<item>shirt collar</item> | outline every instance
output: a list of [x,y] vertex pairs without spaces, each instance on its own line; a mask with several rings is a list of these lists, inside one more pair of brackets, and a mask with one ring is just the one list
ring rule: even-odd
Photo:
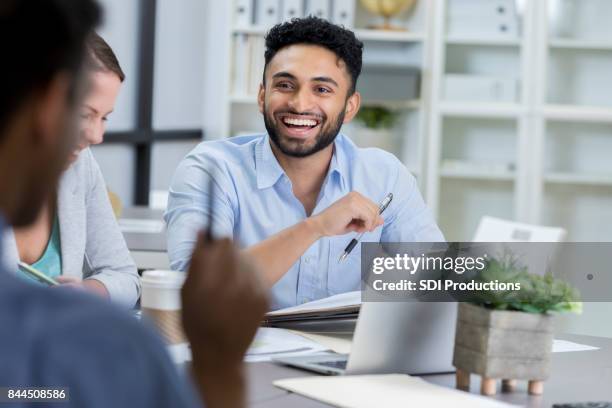
[[[257,185],[258,189],[263,189],[271,187],[278,181],[281,176],[285,174],[273,152],[270,143],[269,136],[267,135],[260,139],[256,146],[256,163]],[[349,165],[349,157],[345,151],[347,142],[346,137],[340,133],[334,142],[334,151],[330,165],[329,171],[329,175],[337,174],[339,181],[344,188],[345,180]]]
[[348,154],[346,150],[347,146],[347,142],[346,138],[343,134],[339,134],[336,138],[334,142],[334,152],[330,166],[329,172],[330,176],[336,174],[338,178],[340,184],[343,189],[346,187],[346,179],[348,174],[349,164],[350,159]]
[[284,171],[278,162],[272,151],[268,135],[260,139],[255,147],[256,151],[256,159],[255,157],[256,164],[257,186],[260,189],[264,189],[273,186],[284,173]]

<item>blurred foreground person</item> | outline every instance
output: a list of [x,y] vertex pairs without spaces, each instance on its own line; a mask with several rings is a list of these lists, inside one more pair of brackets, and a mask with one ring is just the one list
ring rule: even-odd
[[[50,290],[28,284],[7,269],[13,265],[0,267],[0,324],[3,329],[0,339],[0,400],[10,402],[11,406],[30,405],[20,392],[25,388],[66,388],[68,401],[61,406],[78,407],[190,407],[201,405],[202,400],[209,407],[239,407],[245,405],[245,382],[243,370],[243,356],[267,307],[263,286],[252,266],[238,256],[230,240],[212,241],[201,236],[195,247],[192,263],[183,293],[185,331],[191,343],[193,352],[192,383],[181,379],[158,337],[130,317],[103,301],[78,292],[61,289]],[[39,216],[41,207],[57,189],[58,180],[77,145],[77,121],[79,103],[86,92],[84,77],[81,72],[86,40],[99,20],[99,9],[92,0],[1,0],[0,5],[0,47],[4,53],[0,69],[0,238],[5,225],[17,228],[29,225]]]

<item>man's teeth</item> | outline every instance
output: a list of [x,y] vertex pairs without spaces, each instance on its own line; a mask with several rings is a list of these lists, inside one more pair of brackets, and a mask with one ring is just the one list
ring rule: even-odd
[[291,125],[298,126],[316,126],[317,122],[313,120],[303,119],[284,118],[284,123]]

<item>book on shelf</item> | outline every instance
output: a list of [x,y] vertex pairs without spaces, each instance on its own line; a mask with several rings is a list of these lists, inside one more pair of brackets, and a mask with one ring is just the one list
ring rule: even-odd
[[268,28],[280,22],[281,15],[280,12],[280,4],[279,0],[258,0],[255,2],[256,6],[256,25],[261,27]]
[[519,18],[516,8],[515,0],[449,0],[448,4],[447,19],[447,35],[450,37],[482,39],[489,38],[496,38],[513,39],[519,37]]
[[329,0],[306,0],[306,5],[305,16],[315,16],[324,19],[330,19],[330,4]]
[[257,95],[263,77],[263,73],[265,62],[264,58],[265,44],[265,40],[262,36],[243,34],[237,34],[234,39],[234,54],[232,72],[233,71],[231,89],[233,95],[238,95],[246,97]]
[[244,27],[249,26],[253,24],[253,0],[235,0],[234,5],[234,25],[238,27]]
[[355,0],[334,0],[332,3],[332,10],[331,19],[333,23],[339,25],[343,26],[347,28],[352,28],[354,24],[355,12]]
[[298,18],[303,17],[304,13],[304,0],[282,0],[281,6],[281,10],[282,21],[286,21],[290,20],[294,18]]
[[518,101],[518,97],[519,83],[517,79],[503,76],[493,76],[462,74],[449,74],[444,75],[443,89],[444,87],[444,99],[448,101],[494,102],[502,103],[514,103]]

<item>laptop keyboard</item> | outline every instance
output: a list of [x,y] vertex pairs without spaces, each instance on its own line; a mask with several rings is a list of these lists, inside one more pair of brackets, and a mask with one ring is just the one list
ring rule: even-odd
[[316,364],[318,365],[344,370],[346,369],[347,361],[345,360],[338,360],[334,361],[332,361],[320,362]]

